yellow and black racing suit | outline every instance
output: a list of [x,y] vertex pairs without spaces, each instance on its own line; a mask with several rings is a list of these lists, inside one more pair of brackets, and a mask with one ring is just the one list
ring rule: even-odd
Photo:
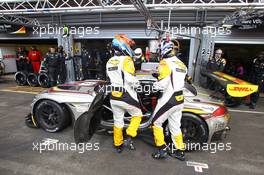
[[139,101],[137,97],[137,93],[135,90],[136,87],[139,86],[139,82],[134,75],[135,69],[133,61],[131,57],[127,56],[115,56],[110,58],[106,65],[107,74],[110,79],[111,85],[111,96],[110,101],[111,107],[113,111],[114,123],[114,146],[121,146],[123,143],[123,132],[122,132],[124,125],[124,114],[127,112],[132,116],[129,127],[126,130],[126,134],[131,137],[135,137],[142,118],[142,110],[141,112]]
[[184,63],[175,56],[169,58],[163,59],[159,62],[158,71],[159,75],[158,80],[153,86],[157,89],[162,90],[162,96],[158,100],[157,105],[154,111],[153,116],[153,128],[154,140],[157,147],[162,147],[165,145],[163,129],[162,124],[168,119],[168,125],[171,135],[173,142],[177,149],[182,150],[184,149],[182,132],[180,128],[181,124],[182,111],[184,104],[184,98],[183,94],[184,82],[187,72],[187,69]]

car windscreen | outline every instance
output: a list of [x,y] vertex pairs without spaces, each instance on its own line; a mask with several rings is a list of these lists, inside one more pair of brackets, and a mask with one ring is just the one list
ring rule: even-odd
[[66,85],[68,86],[63,85],[59,86],[61,85],[57,86],[58,89],[70,91],[75,91],[81,93],[90,93],[94,91],[94,86],[72,86]]

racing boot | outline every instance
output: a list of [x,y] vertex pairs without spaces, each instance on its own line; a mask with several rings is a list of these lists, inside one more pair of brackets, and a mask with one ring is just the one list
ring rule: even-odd
[[124,128],[120,128],[115,126],[113,127],[113,131],[114,135],[113,133],[114,139],[114,146],[117,152],[117,153],[121,153],[123,150],[124,143],[123,138],[123,133],[122,129]]
[[127,136],[126,140],[124,142],[125,147],[127,147],[131,150],[136,150],[135,146],[134,145],[134,141],[133,143],[132,137],[128,136]]
[[183,150],[177,150],[175,151],[170,151],[169,154],[170,156],[179,160],[184,161],[185,161],[185,154]]
[[126,130],[126,133],[127,137],[125,142],[125,146],[129,148],[130,150],[134,150],[136,149],[133,142],[132,138],[135,138],[137,135],[137,131],[140,125],[142,118],[142,116],[132,116],[129,126]]
[[183,141],[183,137],[182,133],[180,133],[174,137],[171,138],[174,139],[174,143],[177,149],[175,150],[177,151],[173,151],[176,149],[171,149],[169,153],[170,156],[178,159],[182,161],[186,160],[185,159],[184,146],[185,148]]
[[124,147],[123,144],[119,146],[114,146],[117,153],[120,153],[118,154],[122,153],[123,149],[124,151]]
[[166,145],[164,145],[159,147],[158,146],[158,151],[152,154],[152,157],[155,159],[163,159],[167,158],[168,153],[167,152]]

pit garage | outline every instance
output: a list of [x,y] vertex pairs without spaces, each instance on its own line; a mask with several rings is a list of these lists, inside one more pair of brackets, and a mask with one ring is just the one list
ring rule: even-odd
[[[178,1],[152,0],[7,0],[0,3],[0,155],[0,174],[152,174],[257,174],[263,174],[264,153],[263,149],[264,113],[264,13],[262,0],[246,1],[225,0],[209,1],[182,0]],[[117,41],[131,44],[131,60],[136,70],[133,76],[139,83],[135,94],[140,102],[139,107],[143,114],[136,137],[130,141],[125,129],[133,119],[129,113],[124,114],[123,142],[121,152],[113,145],[114,128],[113,109],[110,103],[111,94],[119,94],[118,90],[109,89],[109,82],[113,81],[106,72],[106,65],[110,58],[128,54],[123,48],[118,50],[112,42],[114,37]],[[162,50],[165,45],[161,43],[171,43],[169,53],[176,57],[181,66],[175,70],[188,73],[179,93],[172,98],[177,101],[184,101],[180,120],[184,149],[177,149],[171,137],[171,124],[167,119],[162,125],[165,147],[158,147],[153,132],[155,117],[154,112],[162,93],[154,88],[161,76],[160,69],[157,69],[161,60],[168,60]],[[163,149],[164,157],[160,160],[155,160],[153,154]],[[173,151],[185,153],[185,159],[173,156]],[[115,61],[110,64],[119,64],[119,60]]]

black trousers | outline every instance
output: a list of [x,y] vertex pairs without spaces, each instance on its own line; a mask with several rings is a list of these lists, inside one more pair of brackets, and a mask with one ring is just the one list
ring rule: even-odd
[[67,78],[67,74],[66,67],[65,63],[62,63],[60,67],[59,78],[60,76],[59,81],[61,83],[65,83]]
[[255,76],[251,77],[251,82],[254,84],[259,85],[259,87],[258,91],[250,95],[251,103],[252,105],[256,105],[257,102],[259,98],[259,93],[261,89],[262,83],[262,75],[260,74],[256,74]]
[[30,72],[30,67],[28,66],[30,66],[27,62],[27,60],[18,60],[17,63],[17,67],[18,71],[25,71]]
[[48,74],[50,81],[50,86],[56,86],[57,84],[58,77],[59,69],[58,67],[49,67],[48,70]]

